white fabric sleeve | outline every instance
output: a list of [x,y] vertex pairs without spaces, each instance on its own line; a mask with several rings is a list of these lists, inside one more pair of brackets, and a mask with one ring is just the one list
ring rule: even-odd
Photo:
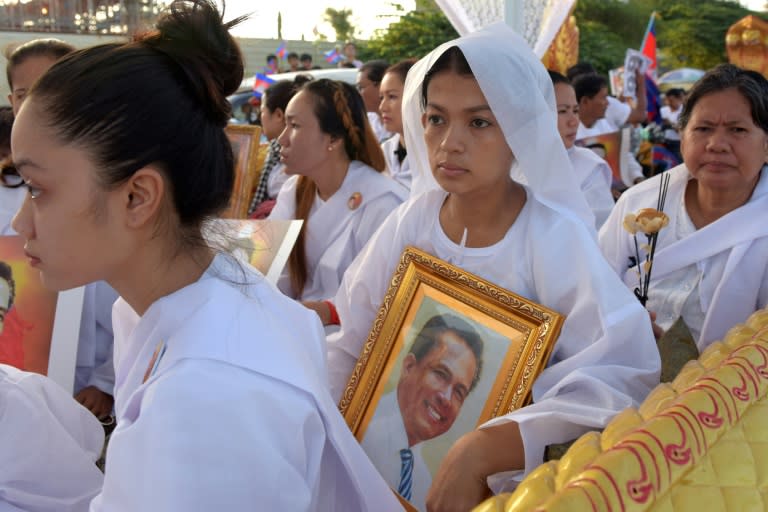
[[627,103],[619,100],[611,96],[608,96],[608,108],[606,109],[605,118],[613,125],[615,130],[621,129],[627,122],[632,111],[632,107]]
[[623,279],[626,269],[629,268],[629,257],[631,254],[632,237],[623,227],[623,220],[627,213],[626,201],[628,194],[621,195],[608,218],[599,231],[598,238],[598,242],[603,255],[620,279]]
[[636,178],[645,178],[641,164],[636,159],[634,155],[630,152],[628,152],[626,169],[622,169],[622,180],[627,187],[633,186]]
[[548,445],[572,440],[588,430],[603,428],[614,415],[629,406],[637,406],[659,381],[660,360],[647,311],[608,267],[594,242],[576,225],[552,232],[572,256],[569,267],[556,272],[562,257],[552,250],[551,242],[534,240],[531,247],[534,279],[539,302],[565,315],[565,321],[548,366],[533,384],[533,404],[486,423],[484,427],[506,421],[516,421],[519,425],[525,451],[525,473],[543,463],[544,448]]
[[339,401],[362,350],[387,289],[393,272],[398,262],[403,246],[398,227],[400,219],[408,203],[404,203],[389,216],[374,234],[346,271],[333,302],[337,310],[341,323],[340,330],[327,336],[329,376],[332,396],[335,402]]
[[108,354],[107,358],[103,363],[98,366],[94,367],[88,383],[89,386],[93,386],[105,393],[112,395],[114,394],[114,389],[115,377],[113,357],[113,340],[109,339],[109,346],[104,347]]
[[366,209],[354,234],[355,242],[354,250],[359,253],[375,232],[379,229],[390,214],[395,211],[402,202],[394,193],[389,193],[378,198],[366,206]]
[[581,189],[595,217],[596,227],[599,230],[610,214],[615,204],[611,190],[610,170],[605,162],[598,165],[604,167],[607,172],[607,178],[603,169],[593,171],[585,181],[581,183]]
[[141,510],[162,510],[166,512],[187,512],[193,510],[243,510],[246,503],[256,504],[262,510],[310,511],[322,491],[319,487],[321,463],[326,437],[323,421],[312,398],[301,391],[284,383],[256,373],[219,362],[181,361],[145,389],[140,405],[141,413],[132,425],[118,425],[109,447],[109,469],[102,494],[94,500],[91,511],[130,512]]
[[291,176],[282,186],[276,200],[274,207],[271,211],[267,219],[274,220],[294,220],[296,217],[295,209],[296,211],[295,198],[298,176]]
[[0,510],[32,510],[42,512],[80,512],[88,510],[89,501],[100,491],[103,477],[95,463],[101,453],[104,437],[103,429],[97,419],[56,384],[43,376],[11,369],[7,372],[11,377],[6,379],[5,366],[0,366],[0,430],[2,434],[0,452]]

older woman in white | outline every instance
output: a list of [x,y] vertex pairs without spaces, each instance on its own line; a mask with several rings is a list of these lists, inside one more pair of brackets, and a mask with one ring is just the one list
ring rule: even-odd
[[[679,120],[681,131],[683,164],[669,171],[670,179],[664,212],[670,217],[669,225],[662,229],[658,237],[647,306],[654,314],[661,330],[667,330],[680,316],[689,328],[700,352],[713,342],[722,338],[730,327],[745,320],[752,312],[768,305],[768,224],[764,221],[768,206],[768,179],[765,164],[768,154],[768,81],[759,74],[729,65],[721,65],[708,72],[692,89]],[[625,216],[642,208],[656,207],[661,177],[656,177],[630,189],[621,197],[609,219],[600,231],[599,240],[605,256],[630,289],[637,286],[637,276],[630,258],[635,256],[635,246],[631,236],[621,227]]]
[[[333,395],[340,396],[353,369],[403,249],[412,245],[567,316],[549,364],[533,385],[533,404],[489,422],[459,439],[448,452],[435,476],[426,500],[428,510],[467,510],[481,501],[487,491],[486,479],[492,475],[497,490],[514,481],[515,475],[499,473],[530,471],[542,462],[546,445],[573,439],[588,429],[603,427],[616,412],[639,402],[658,381],[659,360],[647,314],[606,265],[593,238],[594,220],[576,182],[557,129],[553,87],[545,69],[520,37],[501,23],[440,46],[410,69],[405,89],[405,134],[415,173],[412,191],[417,195],[388,218],[349,269],[334,300],[341,320],[341,331],[328,337],[329,365]],[[497,76],[510,76],[516,79],[500,81]]]

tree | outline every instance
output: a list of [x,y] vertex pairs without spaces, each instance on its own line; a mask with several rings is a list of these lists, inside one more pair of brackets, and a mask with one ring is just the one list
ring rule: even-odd
[[706,69],[726,60],[725,47],[725,34],[729,26],[751,12],[734,1],[723,0],[633,0],[626,2],[616,0],[579,0],[575,12],[580,30],[579,60],[591,62],[601,73],[622,65],[627,47],[639,49],[651,12],[656,11],[659,16],[656,21],[656,31],[659,65],[661,71],[678,67],[695,67]]
[[341,9],[327,8],[324,14],[324,21],[328,22],[333,28],[336,34],[336,41],[348,41],[353,38],[355,29],[350,20],[352,13],[352,9]]
[[[405,13],[385,30],[378,30],[369,41],[365,49],[361,54],[365,60],[377,58],[393,63],[408,57],[420,58],[444,42],[459,37],[457,33],[441,10],[436,5],[434,0],[418,0],[416,10]],[[405,12],[401,5],[393,4],[401,12]]]
[[725,45],[725,34],[731,25],[748,14],[758,14],[752,12],[735,2],[710,0],[679,0],[675,4],[662,6],[659,10],[660,17],[657,44],[662,54],[661,63],[665,68],[690,67],[708,69],[727,60]]

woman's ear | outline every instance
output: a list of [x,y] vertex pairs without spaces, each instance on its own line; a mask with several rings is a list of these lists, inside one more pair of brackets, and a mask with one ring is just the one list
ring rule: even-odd
[[279,108],[277,108],[272,112],[272,116],[276,117],[278,121],[284,122],[284,119],[285,115],[283,109]]
[[161,208],[165,195],[165,183],[163,175],[154,166],[146,166],[133,174],[121,188],[125,209],[125,223],[132,228],[140,228],[155,220]]

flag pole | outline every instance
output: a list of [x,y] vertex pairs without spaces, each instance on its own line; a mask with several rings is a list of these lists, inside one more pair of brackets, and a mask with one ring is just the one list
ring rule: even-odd
[[650,18],[647,27],[640,46],[641,49],[645,48],[645,45],[650,32],[653,25],[654,20],[656,16],[657,15],[655,10],[651,12]]

